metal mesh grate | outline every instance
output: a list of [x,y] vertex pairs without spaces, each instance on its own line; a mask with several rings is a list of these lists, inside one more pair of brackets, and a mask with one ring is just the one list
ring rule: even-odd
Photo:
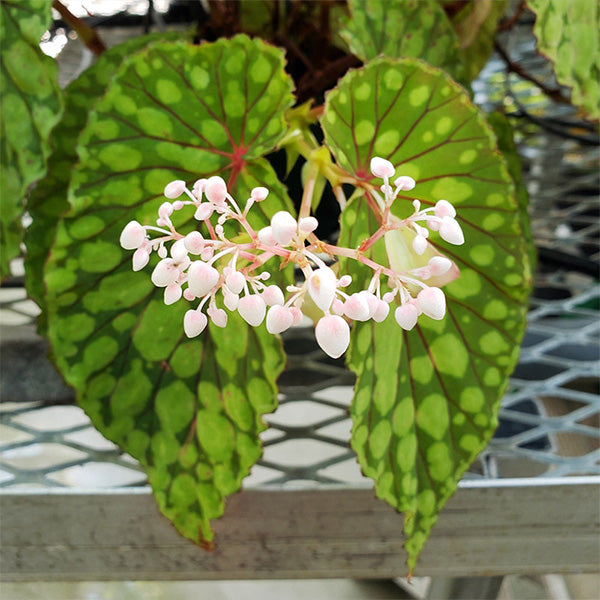
[[[552,477],[600,474],[600,344],[598,265],[599,258],[598,147],[589,143],[589,132],[578,125],[574,109],[539,98],[535,89],[504,73],[503,61],[494,56],[475,85],[475,100],[487,109],[499,104],[509,105],[530,196],[534,237],[540,252],[534,292],[520,360],[502,404],[497,434],[469,471],[465,478]],[[344,369],[343,361],[327,358],[315,344],[312,328],[299,328],[284,337],[289,366],[280,378],[280,408],[267,418],[270,428],[263,434],[264,454],[245,483],[247,487],[268,484],[313,486],[340,482],[368,486],[348,445],[351,426],[348,409],[352,396],[353,375]],[[145,477],[138,464],[95,431],[81,409],[72,405],[48,406],[48,398],[35,396],[27,387],[13,387],[0,406],[0,487],[33,486],[103,487],[145,484]],[[41,355],[43,346],[32,334],[37,309],[20,287],[0,288],[0,316],[7,332],[25,333]],[[551,68],[535,52],[528,26],[522,30],[507,40],[508,49],[543,78],[551,78]],[[64,401],[64,392],[53,394],[50,402]],[[548,130],[564,130],[571,138]]]

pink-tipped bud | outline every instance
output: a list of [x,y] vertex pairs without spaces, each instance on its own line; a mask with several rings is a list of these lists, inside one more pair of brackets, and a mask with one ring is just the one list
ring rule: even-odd
[[441,256],[435,256],[430,259],[428,263],[429,269],[431,276],[439,276],[443,275],[448,272],[452,265],[452,261],[445,257]]
[[175,180],[166,185],[164,189],[164,196],[169,199],[175,199],[179,197],[184,191],[186,186],[185,181],[181,180]]
[[298,229],[301,234],[307,235],[311,233],[316,230],[318,226],[318,220],[314,217],[311,216],[300,219],[298,223]]
[[428,316],[436,320],[440,320],[445,316],[446,308],[446,302],[444,293],[441,289],[434,287],[429,287],[420,291],[416,298],[416,304],[421,311]]
[[227,286],[231,292],[235,294],[239,294],[244,288],[245,278],[241,272],[237,271],[233,271],[227,276],[225,281]]
[[387,317],[390,311],[389,304],[382,300],[378,300],[377,307],[372,317],[375,322],[380,322],[384,321]]
[[188,269],[188,286],[195,295],[197,297],[202,297],[211,292],[217,283],[220,276],[218,271],[213,267],[201,261],[194,261]]
[[172,203],[168,202],[163,202],[158,210],[158,215],[165,223],[168,222],[170,217],[174,211]]
[[209,261],[214,255],[214,249],[212,245],[206,245],[200,254],[200,258],[204,261]]
[[284,295],[281,289],[276,285],[270,285],[265,288],[261,294],[263,299],[268,306],[280,305],[284,305]]
[[288,307],[279,305],[270,306],[266,316],[266,327],[268,332],[272,334],[279,334],[291,327],[294,320],[294,316]]
[[326,266],[315,270],[308,279],[308,290],[311,297],[315,303],[321,310],[326,311],[329,309],[335,297],[337,280],[334,271]]
[[302,322],[303,318],[303,314],[299,307],[294,306],[290,306],[290,311],[293,317],[293,326],[299,326]]
[[266,313],[266,305],[264,300],[258,295],[247,295],[239,300],[237,310],[244,320],[250,325],[256,327],[262,323]]
[[427,227],[432,231],[438,231],[440,227],[440,221],[436,219],[429,219],[425,222],[427,223]]
[[227,193],[227,187],[225,182],[220,176],[212,176],[205,181],[204,193],[209,201],[215,204],[222,204],[225,202]]
[[197,297],[193,294],[193,292],[188,288],[186,288],[183,292],[183,296],[185,300],[192,301]]
[[167,248],[162,244],[161,244],[158,249],[157,253],[160,258],[163,259],[167,257],[168,253]]
[[267,226],[258,231],[258,237],[259,241],[268,246],[272,246],[276,244],[275,238],[273,237],[272,226]]
[[164,295],[164,302],[166,305],[170,305],[178,301],[182,296],[182,290],[181,286],[177,283],[172,283],[165,288]]
[[393,300],[395,296],[394,292],[386,292],[383,296],[382,298],[384,302],[389,303],[391,303]]
[[287,246],[296,235],[298,224],[292,215],[286,211],[280,211],[274,214],[271,220],[272,235],[277,243],[283,246]]
[[257,202],[261,202],[267,198],[269,192],[267,188],[260,186],[252,189],[251,193],[251,197],[253,201]]
[[364,290],[358,293],[363,298],[364,298],[367,303],[369,310],[369,318],[372,318],[379,305],[380,300],[372,293],[366,290]]
[[350,339],[350,329],[348,323],[341,317],[337,315],[326,315],[318,321],[315,330],[315,335],[317,342],[324,352],[334,359],[339,357],[347,350]]
[[384,178],[391,178],[394,174],[395,170],[391,162],[387,160],[380,157],[372,157],[370,164],[371,173],[377,177]]
[[187,337],[193,338],[199,335],[205,329],[208,322],[206,315],[198,310],[189,310],[185,313],[184,320],[184,331]]
[[206,311],[208,312],[212,322],[218,327],[222,328],[226,327],[228,318],[227,313],[223,309],[217,308],[213,308]]
[[196,210],[194,216],[195,220],[204,221],[210,218],[214,211],[214,206],[208,202],[200,204]]
[[338,284],[338,286],[342,288],[347,287],[352,281],[352,277],[349,275],[344,275],[339,279]]
[[341,316],[345,315],[344,314],[345,306],[343,302],[338,298],[335,298],[331,306],[331,311],[335,314]]
[[395,309],[395,321],[399,324],[402,329],[409,331],[413,329],[417,322],[419,311],[417,307],[412,302],[408,302]]
[[138,271],[144,268],[148,264],[149,260],[150,254],[148,250],[145,246],[142,246],[136,250],[133,255],[132,260],[133,267],[133,271]]
[[127,250],[133,250],[138,248],[143,244],[146,239],[146,230],[139,222],[134,220],[128,223],[123,230],[120,236],[120,243],[121,247]]
[[394,182],[395,186],[404,191],[409,191],[415,188],[416,182],[412,177],[408,176],[399,176]]
[[446,216],[454,218],[456,215],[456,211],[452,204],[446,200],[441,199],[437,202],[435,206],[434,213],[436,216],[441,218]]
[[196,231],[191,231],[184,239],[184,245],[188,252],[194,255],[199,255],[204,248],[205,242],[203,237],[200,232]]
[[166,287],[171,284],[176,282],[178,280],[180,272],[178,268],[174,264],[174,260],[167,258],[163,258],[155,267],[151,276],[151,279],[155,286],[160,287]]
[[461,227],[455,219],[449,216],[443,216],[439,231],[441,238],[448,242],[455,245],[462,245],[464,242],[464,236]]
[[184,262],[188,257],[188,253],[187,249],[185,245],[184,239],[179,239],[172,244],[170,251],[170,253],[175,262],[180,263]]
[[412,244],[413,248],[417,255],[421,255],[425,253],[428,245],[426,238],[422,235],[419,234],[414,237]]
[[237,308],[239,300],[239,296],[230,292],[226,287],[222,288],[223,292],[223,297],[224,303],[226,308],[231,311],[235,311]]
[[201,199],[204,188],[207,180],[205,178],[201,178],[194,183],[192,190],[193,195],[198,199]]
[[344,314],[352,320],[361,321],[367,321],[370,317],[370,313],[369,306],[365,297],[359,294],[352,294],[346,301],[344,305]]

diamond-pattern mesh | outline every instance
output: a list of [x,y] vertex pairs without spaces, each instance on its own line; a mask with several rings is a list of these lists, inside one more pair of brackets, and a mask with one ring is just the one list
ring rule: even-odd
[[[500,425],[493,440],[468,471],[466,478],[557,477],[600,474],[600,335],[598,270],[600,225],[598,167],[599,149],[586,125],[577,121],[573,108],[551,102],[530,85],[504,73],[504,63],[496,56],[491,60],[475,85],[475,100],[487,109],[502,104],[509,107],[531,200],[534,239],[539,250],[536,288],[531,299],[529,323],[518,365],[502,403]],[[368,486],[348,445],[351,425],[347,410],[352,398],[353,375],[344,369],[343,360],[332,360],[319,350],[311,328],[298,328],[284,336],[289,365],[280,378],[280,408],[267,418],[270,428],[263,434],[264,454],[245,483],[246,487],[269,484],[314,486],[339,483]],[[0,487],[38,486],[100,487],[142,485],[146,479],[138,464],[93,429],[83,411],[74,405],[65,405],[64,393],[33,394],[28,386],[3,386],[0,408]],[[4,341],[23,331],[40,355],[43,347],[32,333],[38,308],[26,298],[23,287],[0,288],[0,313]],[[552,80],[551,70],[544,59],[535,54],[531,35],[513,35],[505,41],[509,52],[546,82]],[[18,379],[35,378],[39,370],[33,368]],[[57,381],[46,389],[60,390],[60,379],[55,375]]]

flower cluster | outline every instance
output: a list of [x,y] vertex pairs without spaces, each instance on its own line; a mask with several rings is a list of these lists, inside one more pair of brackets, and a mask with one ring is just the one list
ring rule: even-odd
[[[321,315],[315,326],[316,341],[329,356],[336,358],[345,352],[349,344],[351,321],[382,321],[388,317],[392,301],[397,305],[394,315],[398,324],[405,330],[413,329],[421,313],[438,320],[445,316],[445,296],[439,286],[455,278],[458,272],[454,263],[434,250],[427,240],[430,231],[437,231],[444,241],[460,245],[465,241],[453,207],[447,200],[439,200],[434,207],[422,209],[418,200],[413,201],[415,213],[402,221],[391,214],[390,207],[401,191],[409,191],[415,187],[414,179],[406,176],[399,177],[390,185],[395,169],[389,161],[376,157],[371,162],[372,173],[385,181],[379,190],[366,190],[375,205],[381,225],[379,230],[356,249],[344,248],[324,243],[315,236],[318,221],[310,215],[296,219],[287,210],[275,213],[268,226],[256,232],[247,220],[247,214],[253,205],[266,199],[269,191],[263,187],[254,187],[242,209],[229,193],[225,181],[218,176],[197,180],[190,191],[182,180],[170,182],[163,192],[168,201],[160,205],[156,226],[145,226],[136,221],[129,222],[121,233],[120,242],[123,248],[133,251],[133,270],[138,271],[147,265],[154,250],[160,259],[152,271],[151,280],[157,287],[164,288],[164,302],[168,305],[183,299],[198,305],[186,312],[183,325],[187,336],[194,337],[202,333],[210,320],[216,327],[226,327],[229,312],[236,311],[251,326],[259,326],[265,321],[267,330],[275,335],[300,322],[309,302]],[[387,236],[401,231],[411,236],[411,269],[400,269],[378,264],[366,256],[366,252],[380,237],[385,237],[388,254],[393,254],[393,240]],[[344,291],[353,281],[349,275],[338,275],[325,261],[336,256],[352,258],[372,269],[373,274],[366,289],[350,294]],[[283,290],[280,286],[267,283],[271,275],[265,264],[276,256],[282,261],[295,263],[303,273],[304,281]],[[172,213],[193,206],[195,219],[206,226],[206,238],[197,229],[185,235],[177,232],[171,219]],[[246,241],[240,242],[226,237],[225,226],[228,221],[237,222],[237,231],[246,233]],[[382,278],[389,290],[382,292]]]

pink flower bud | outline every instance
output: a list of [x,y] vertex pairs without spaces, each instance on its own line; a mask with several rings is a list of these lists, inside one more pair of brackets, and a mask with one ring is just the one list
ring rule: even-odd
[[196,297],[193,293],[189,288],[186,288],[183,292],[183,296],[186,300],[191,301],[193,301]]
[[127,250],[131,250],[139,248],[143,244],[146,239],[146,230],[140,223],[134,220],[128,223],[123,230],[120,236],[120,243],[121,247]]
[[335,298],[333,302],[332,301],[331,309],[333,313],[339,316],[343,316],[344,314],[344,304],[339,298]]
[[311,216],[300,219],[298,223],[298,228],[299,232],[306,235],[316,230],[318,226],[318,220],[314,217]]
[[267,188],[263,187],[256,187],[252,189],[251,193],[251,197],[253,201],[258,202],[265,200],[268,195],[269,192]]
[[159,247],[157,252],[158,256],[162,259],[166,258],[168,254],[168,252],[166,248],[162,243]]
[[436,216],[441,218],[446,216],[454,218],[456,215],[456,211],[452,204],[446,200],[441,199],[436,203],[434,213]]
[[222,288],[223,292],[223,297],[224,303],[227,309],[234,312],[237,308],[239,300],[239,295],[230,292],[226,287]]
[[441,289],[434,287],[429,287],[420,291],[416,298],[416,304],[421,311],[428,316],[436,320],[440,320],[445,316],[446,306],[445,295]]
[[133,267],[133,271],[138,271],[144,268],[148,264],[149,260],[150,254],[148,250],[145,246],[141,246],[141,247],[137,249],[133,255],[132,259]]
[[169,221],[169,218],[172,214],[174,210],[172,204],[168,202],[163,202],[158,210],[158,215],[165,223]]
[[194,216],[195,220],[204,221],[208,219],[212,216],[214,209],[213,205],[208,202],[205,202],[200,204],[195,212]]
[[429,269],[431,276],[437,276],[444,275],[452,266],[452,261],[445,257],[441,256],[435,256],[430,259],[428,263]]
[[198,310],[189,310],[185,313],[184,320],[184,331],[187,336],[191,338],[198,336],[205,329],[208,322],[206,315]]
[[237,310],[244,320],[250,325],[256,327],[260,325],[265,317],[266,309],[265,301],[259,295],[247,295],[239,300]]
[[400,176],[394,182],[395,186],[400,188],[400,190],[407,191],[414,189],[416,182],[412,177],[408,176]]
[[301,323],[303,318],[303,314],[301,310],[297,307],[292,305],[289,309],[293,317],[293,326],[299,326]]
[[209,201],[215,204],[222,204],[226,201],[227,187],[225,182],[220,176],[211,176],[205,183],[204,192]]
[[171,255],[175,262],[180,263],[184,262],[188,258],[187,249],[185,243],[183,239],[179,239],[172,244],[170,251]]
[[164,295],[164,302],[166,305],[170,305],[178,301],[182,296],[182,290],[181,286],[177,283],[172,283],[165,288]]
[[427,227],[432,231],[438,231],[440,227],[440,222],[436,219],[429,219],[425,222],[427,223]]
[[374,157],[371,159],[370,166],[371,171],[376,177],[385,178],[391,178],[394,174],[395,170],[391,162],[385,159],[378,157]]
[[270,285],[265,288],[261,294],[263,299],[268,306],[280,305],[284,305],[284,295],[281,289],[276,285]]
[[279,305],[275,305],[270,307],[266,316],[266,326],[268,333],[275,334],[281,333],[291,327],[295,318],[289,308]]
[[213,323],[218,327],[222,328],[226,327],[228,318],[226,313],[223,309],[216,308],[207,310]]
[[266,245],[271,246],[275,245],[276,243],[275,239],[274,239],[271,226],[267,226],[258,231],[258,237],[259,241]]
[[214,249],[212,245],[206,245],[200,254],[200,258],[204,261],[209,261],[214,255]]
[[225,281],[227,286],[231,292],[235,294],[239,294],[244,288],[245,278],[241,272],[237,271],[233,271],[227,276]]
[[286,211],[280,211],[274,214],[271,221],[272,236],[277,243],[283,246],[287,246],[296,235],[298,224],[292,215]]
[[193,262],[189,268],[187,274],[189,287],[196,297],[202,297],[211,292],[217,283],[220,276],[218,271],[213,267],[199,260]]
[[202,251],[204,247],[205,242],[203,237],[200,232],[196,231],[191,231],[184,239],[184,243],[185,247],[191,254],[195,255],[199,255]]
[[184,203],[181,201],[177,200],[172,203],[172,205],[174,210],[177,211],[181,210],[184,207]]
[[416,306],[412,302],[408,302],[396,308],[394,316],[397,322],[404,330],[409,331],[413,329],[417,322],[419,312]]
[[378,300],[378,304],[376,309],[372,317],[375,322],[380,322],[384,321],[387,317],[390,311],[389,304],[382,300]]
[[428,245],[427,241],[425,237],[419,234],[414,237],[412,244],[413,248],[417,255],[421,255],[425,253]]
[[155,267],[151,276],[152,283],[158,287],[165,287],[177,281],[179,277],[180,271],[175,265],[173,260],[168,258],[163,258]]
[[184,192],[185,188],[185,181],[181,180],[175,180],[166,185],[164,189],[164,196],[169,199],[174,199],[179,197]]
[[318,321],[315,330],[315,335],[317,342],[324,352],[334,359],[340,357],[348,348],[350,337],[350,329],[348,323],[341,317],[337,315],[326,315]]
[[338,286],[343,288],[348,286],[352,281],[352,277],[349,275],[344,275],[339,279],[338,284]]
[[326,311],[329,309],[335,297],[337,280],[334,271],[326,266],[315,270],[308,279],[308,290],[311,297],[315,303],[321,310]]
[[383,296],[383,301],[385,301],[387,303],[391,303],[393,300],[395,296],[394,292],[386,292]]
[[461,227],[455,219],[449,216],[443,216],[439,231],[441,238],[448,242],[455,245],[462,245],[464,242],[464,236]]
[[344,314],[351,319],[358,321],[365,321],[369,319],[369,307],[365,298],[359,294],[352,294],[346,301],[344,305]]
[[376,311],[379,305],[380,300],[372,293],[366,290],[362,290],[364,291],[359,292],[359,296],[365,299],[367,303],[369,311],[369,315],[368,318],[372,318]]
[[200,200],[205,186],[207,180],[205,178],[201,178],[194,183],[192,190],[193,195]]

